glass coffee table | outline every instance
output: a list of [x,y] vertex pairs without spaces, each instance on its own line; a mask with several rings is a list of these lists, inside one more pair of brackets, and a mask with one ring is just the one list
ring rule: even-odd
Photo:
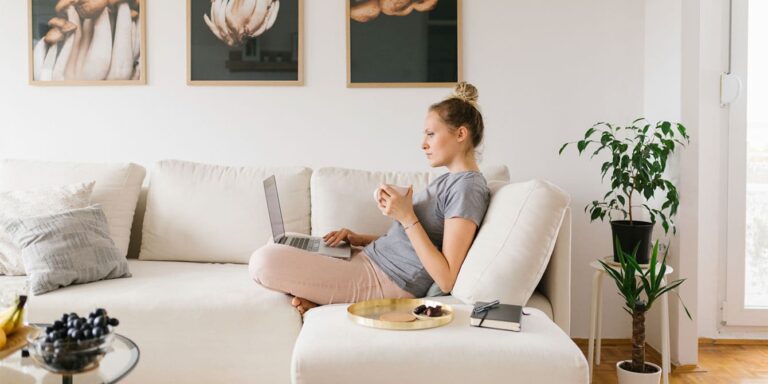
[[[0,360],[0,383],[29,384],[45,383],[82,384],[106,384],[115,383],[126,377],[134,368],[137,364],[140,356],[140,351],[137,345],[130,339],[119,334],[115,334],[112,350],[106,354],[100,362],[98,368],[84,373],[72,375],[64,375],[51,372],[37,365],[25,349],[19,350],[12,355]],[[40,327],[46,325],[34,324]]]

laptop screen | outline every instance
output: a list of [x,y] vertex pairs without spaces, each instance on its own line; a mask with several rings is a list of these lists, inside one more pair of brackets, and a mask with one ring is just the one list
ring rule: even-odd
[[264,188],[273,236],[274,241],[278,241],[284,236],[285,232],[279,199],[276,184],[276,180],[274,174],[268,178],[264,180]]

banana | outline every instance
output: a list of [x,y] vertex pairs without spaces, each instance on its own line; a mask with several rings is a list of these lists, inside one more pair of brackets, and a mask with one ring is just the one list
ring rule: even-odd
[[18,315],[15,323],[13,329],[14,329],[13,333],[14,332],[24,326],[24,322],[26,310],[26,308],[22,308],[22,309],[18,311]]
[[16,309],[18,305],[18,301],[11,306],[3,310],[0,314],[0,329],[2,329],[6,326],[4,325],[9,322],[11,318],[15,313]]
[[5,335],[9,335],[19,328],[23,325],[24,313],[24,306],[28,297],[23,295],[18,297],[16,304],[10,308],[12,311],[11,315],[6,318],[0,315],[0,327]]
[[5,345],[7,343],[7,339],[5,333],[0,328],[0,349],[2,349]]

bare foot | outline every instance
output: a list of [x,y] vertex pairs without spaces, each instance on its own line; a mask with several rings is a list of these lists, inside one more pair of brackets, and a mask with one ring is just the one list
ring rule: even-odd
[[310,309],[318,306],[319,305],[315,303],[300,297],[293,297],[291,303],[298,311],[302,316],[306,311]]

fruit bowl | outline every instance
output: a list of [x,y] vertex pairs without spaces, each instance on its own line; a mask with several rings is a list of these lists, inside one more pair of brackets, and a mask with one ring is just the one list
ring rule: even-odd
[[114,339],[114,333],[108,333],[102,336],[85,340],[61,341],[51,342],[44,333],[42,335],[28,338],[30,356],[42,367],[52,372],[62,374],[77,374],[97,368],[100,361],[107,352],[111,351],[111,346]]

